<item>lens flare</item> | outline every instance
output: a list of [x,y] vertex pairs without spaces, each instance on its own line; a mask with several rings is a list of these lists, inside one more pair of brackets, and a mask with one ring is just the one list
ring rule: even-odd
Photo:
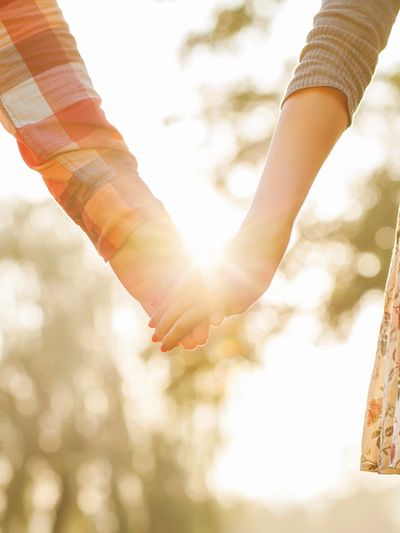
[[213,239],[206,235],[193,234],[189,237],[184,237],[186,248],[192,259],[195,265],[203,270],[205,270],[219,263],[222,259],[223,243],[224,243],[223,239],[218,239],[214,237]]

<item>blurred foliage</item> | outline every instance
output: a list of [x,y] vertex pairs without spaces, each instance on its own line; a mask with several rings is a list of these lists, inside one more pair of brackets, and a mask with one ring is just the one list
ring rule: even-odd
[[240,501],[235,501],[221,509],[220,528],[220,533],[241,533],[245,531],[251,533],[292,533],[319,533],[323,531],[327,533],[351,533],[355,531],[363,531],[363,533],[374,533],[379,530],[388,533],[394,533],[398,531],[398,523],[393,512],[396,504],[396,497],[398,490],[389,489],[370,492],[355,483],[351,494],[340,496],[323,498],[310,507],[295,505],[282,511],[274,511],[254,502],[244,500]]
[[225,50],[229,48],[234,38],[238,36],[243,30],[250,29],[252,33],[258,31],[264,33],[268,31],[277,7],[283,0],[270,0],[266,2],[263,0],[245,0],[227,8],[217,4],[214,10],[214,19],[211,28],[204,31],[194,31],[188,34],[180,49],[180,56],[182,60],[186,59],[193,49],[200,45],[213,48],[213,50]]
[[[376,170],[359,180],[357,188],[349,187],[350,202],[353,208],[348,220],[344,216],[329,222],[319,221],[305,204],[296,220],[297,235],[295,244],[285,255],[278,269],[289,281],[308,267],[319,265],[330,274],[332,281],[330,294],[322,298],[314,313],[320,318],[320,331],[314,341],[326,340],[329,335],[344,340],[350,332],[354,315],[367,292],[371,290],[384,290],[394,238],[399,201],[398,172],[387,166]],[[236,81],[221,87],[209,84],[200,88],[202,103],[198,115],[208,123],[208,140],[214,133],[217,141],[219,132],[230,132],[232,148],[216,164],[213,172],[212,181],[216,189],[236,205],[247,206],[249,198],[235,195],[230,183],[230,176],[234,170],[238,172],[245,169],[244,180],[249,170],[258,174],[265,159],[275,126],[279,104],[297,63],[300,50],[296,50],[292,60],[283,65],[280,80],[273,88],[264,88],[256,78],[257,72],[253,76],[243,75]],[[213,54],[222,52],[235,55],[236,51],[225,46],[250,28],[255,35],[262,26],[266,45],[272,16],[282,2],[262,2],[264,11],[260,11],[261,3],[256,0],[235,2],[235,7],[217,10],[208,30],[201,33],[191,31],[182,44],[182,56],[187,62],[200,45],[209,44],[211,62]],[[299,310],[298,306],[271,302],[267,300],[267,305],[260,302],[253,308],[253,313],[267,314],[273,320],[265,320],[264,340],[283,331],[287,323]],[[399,89],[400,73],[394,72],[389,75],[376,76],[382,84]],[[251,128],[252,120],[262,117],[264,128]],[[385,117],[380,108],[374,119],[385,122]],[[365,104],[359,114],[368,113]]]
[[[400,199],[399,192],[400,175],[390,172],[385,168],[378,168],[369,176],[350,188],[354,211],[349,214],[350,220],[342,218],[327,222],[319,220],[307,212],[298,221],[299,238],[292,248],[285,256],[281,264],[281,270],[289,279],[305,268],[319,265],[328,270],[334,281],[329,298],[323,300],[317,310],[321,325],[320,340],[326,335],[325,323],[333,328],[336,335],[343,340],[349,334],[355,311],[368,291],[384,289],[394,242],[398,207]],[[321,253],[317,255],[312,252],[317,247]]]
[[[187,352],[176,350],[164,358],[153,346],[147,345],[142,352],[132,349],[131,357],[143,363],[144,374],[136,376],[133,390],[128,377],[120,372],[113,352],[116,341],[112,319],[113,306],[111,278],[91,246],[52,201],[31,205],[19,201],[18,205],[3,201],[0,212],[0,297],[1,303],[0,410],[0,533],[115,533],[174,533],[178,530],[190,533],[238,533],[244,530],[256,533],[272,528],[275,533],[291,530],[310,532],[319,530],[353,532],[352,523],[363,524],[363,531],[374,533],[379,522],[387,533],[396,531],[386,495],[371,495],[360,486],[351,499],[325,501],[323,510],[316,514],[300,506],[279,512],[236,498],[227,503],[220,502],[208,490],[207,473],[221,437],[218,427],[218,409],[222,402],[230,372],[240,365],[258,363],[246,338],[246,323],[241,320],[225,321],[222,334],[212,336],[210,348]],[[159,425],[143,418],[141,404],[148,402],[149,415],[161,399],[164,415]],[[166,371],[166,378],[151,385],[153,368]],[[373,497],[374,515],[366,518],[364,506]]]
[[[355,484],[351,495],[324,500],[322,508],[309,510],[300,506],[280,512],[237,498],[229,504],[217,501],[208,491],[207,473],[221,439],[217,421],[231,371],[259,364],[258,349],[272,333],[279,333],[298,310],[294,306],[261,302],[245,316],[227,319],[206,347],[189,353],[178,349],[164,357],[150,344],[130,355],[143,365],[143,378],[136,378],[134,390],[116,364],[111,273],[83,245],[84,238],[52,201],[36,205],[2,203],[0,214],[0,325],[0,533],[114,533],[176,533],[242,533],[286,532],[311,533],[319,531],[351,533],[359,529],[366,533],[398,531],[394,516],[399,491],[395,490],[370,493]],[[354,207],[350,216],[327,223],[305,210],[297,222],[298,240],[282,261],[280,269],[289,281],[308,266],[319,264],[333,275],[332,291],[315,312],[321,317],[322,331],[328,326],[340,329],[341,318],[349,318],[368,290],[383,289],[390,258],[398,201],[398,175],[384,167],[363,178],[351,193]],[[233,201],[240,202],[230,189],[228,177],[231,168],[245,163],[257,170],[265,156],[272,133],[277,105],[290,75],[291,64],[282,76],[282,85],[271,92],[246,79],[227,89],[205,88],[202,115],[213,129],[224,123],[233,131],[235,150],[217,165],[213,179],[216,186]],[[268,29],[279,1],[250,0],[231,7],[216,7],[214,24],[207,31],[192,33],[182,45],[182,56],[189,60],[191,51],[200,46],[226,51],[242,33]],[[268,118],[264,132],[250,138],[242,132],[241,124],[259,112]],[[156,410],[160,400],[164,420],[158,424],[145,423],[140,413],[143,401]],[[149,393],[153,367],[165,373],[162,383],[155,381],[156,396]],[[397,76],[385,83],[396,83]]]
[[[175,531],[178,523],[187,532],[197,532],[197,521],[206,521],[213,532],[213,508],[207,497],[201,497],[201,480],[188,485],[188,470],[199,477],[207,465],[207,450],[213,443],[211,430],[201,449],[187,426],[183,435],[179,433],[180,427],[172,413],[168,432],[144,427],[136,415],[137,411],[112,356],[114,337],[112,326],[111,278],[102,265],[99,269],[90,260],[94,253],[88,254],[71,223],[54,203],[38,205],[2,203],[0,236],[1,334],[0,384],[0,531],[8,533],[39,532],[158,532]],[[185,456],[197,461],[197,465],[184,461]],[[190,453],[193,446],[200,454]]]

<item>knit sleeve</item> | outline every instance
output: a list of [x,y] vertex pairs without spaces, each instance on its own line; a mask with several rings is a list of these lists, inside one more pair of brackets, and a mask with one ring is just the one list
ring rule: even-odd
[[292,77],[280,104],[280,109],[290,94],[297,90],[308,87],[325,86],[335,87],[346,95],[349,118],[347,128],[351,126],[354,114],[375,71],[379,54],[386,46],[400,7],[400,0],[322,0],[321,8],[313,19],[313,27],[307,35],[305,45],[301,51],[297,65],[294,70]]

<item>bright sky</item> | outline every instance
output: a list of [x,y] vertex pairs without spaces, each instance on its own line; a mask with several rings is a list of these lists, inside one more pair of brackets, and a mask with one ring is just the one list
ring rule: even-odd
[[[244,213],[232,208],[214,193],[209,184],[209,173],[219,156],[219,146],[205,141],[203,125],[190,117],[199,102],[197,88],[206,82],[223,84],[242,72],[248,72],[267,83],[274,84],[284,58],[298,56],[320,5],[319,0],[289,0],[281,7],[270,40],[244,43],[240,58],[217,58],[212,62],[206,53],[197,52],[194,61],[184,68],[176,60],[176,50],[187,30],[198,28],[209,19],[215,0],[166,0],[139,2],[115,0],[111,10],[109,0],[60,0],[59,4],[74,35],[95,87],[102,98],[106,116],[122,133],[129,147],[138,159],[140,172],[156,195],[162,199],[185,234],[200,239],[202,234],[220,241],[232,234]],[[396,475],[377,480],[377,474],[358,473],[359,451],[367,388],[372,368],[383,300],[379,296],[366,303],[359,315],[348,343],[314,347],[311,340],[316,328],[311,309],[293,321],[282,337],[268,344],[263,354],[263,368],[238,375],[230,382],[224,427],[229,439],[210,478],[210,483],[222,496],[234,492],[275,505],[310,501],[324,493],[350,490],[353,476],[380,487],[396,483]],[[314,205],[320,216],[332,216],[346,208],[346,191],[350,182],[386,155],[372,137],[362,137],[353,130],[343,135],[316,180],[307,200],[307,205]],[[19,155],[14,139],[1,129],[3,184],[0,195],[34,199],[48,197],[49,193],[38,175],[27,168]],[[378,71],[399,60],[400,31],[399,20],[394,28],[387,48],[381,53]],[[310,297],[303,278],[294,289],[300,302]],[[174,114],[186,115],[186,119],[175,125],[166,127],[161,119]],[[265,299],[279,297],[280,281],[277,275]],[[324,272],[315,273],[323,290],[325,281]],[[373,97],[374,87],[364,97]]]

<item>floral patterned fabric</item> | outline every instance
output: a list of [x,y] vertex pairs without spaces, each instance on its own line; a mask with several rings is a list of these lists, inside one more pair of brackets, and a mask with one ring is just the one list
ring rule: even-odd
[[400,208],[399,206],[394,245],[385,290],[383,315],[379,332],[375,360],[368,391],[362,438],[360,465],[360,470],[385,474],[400,474],[400,423],[399,365],[400,321],[399,303],[400,295],[400,271],[399,250],[400,228]]

